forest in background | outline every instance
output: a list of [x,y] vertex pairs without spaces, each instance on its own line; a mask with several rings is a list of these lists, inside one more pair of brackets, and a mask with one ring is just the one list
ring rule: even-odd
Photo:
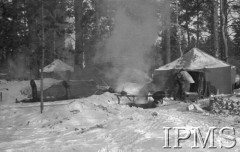
[[[149,65],[141,70],[148,72],[156,68],[177,58],[194,47],[199,48],[208,53],[240,68],[240,0],[151,0],[147,1],[141,0],[40,0],[0,0],[0,52],[1,72],[6,72],[15,78],[29,78],[33,75],[39,78],[39,71],[44,58],[44,66],[50,63],[56,59],[60,59],[74,67],[76,72],[93,67],[98,67],[98,69],[115,66],[120,67],[118,70],[133,65],[133,68],[140,68],[145,65]],[[128,60],[124,59],[126,55],[130,58]],[[110,74],[115,73],[112,69]],[[110,51],[114,49],[114,53]],[[124,62],[125,65],[120,65]]]

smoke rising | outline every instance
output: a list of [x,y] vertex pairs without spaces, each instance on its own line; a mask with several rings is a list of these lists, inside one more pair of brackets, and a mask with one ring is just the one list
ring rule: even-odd
[[159,27],[158,20],[156,14],[157,4],[150,0],[121,0],[120,4],[116,12],[115,17],[115,23],[114,29],[110,38],[106,41],[104,50],[99,50],[96,55],[94,59],[96,63],[108,62],[112,64],[114,68],[106,71],[106,77],[113,77],[117,79],[117,83],[120,83],[137,81],[137,83],[143,83],[149,80],[146,74],[143,73],[147,73],[151,67],[149,55],[155,42],[158,35]]

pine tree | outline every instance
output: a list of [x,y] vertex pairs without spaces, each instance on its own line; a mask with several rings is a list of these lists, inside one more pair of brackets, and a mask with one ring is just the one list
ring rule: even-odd
[[79,70],[79,68],[82,69],[84,68],[84,55],[85,53],[83,49],[83,30],[82,26],[83,16],[83,1],[81,0],[74,0],[74,6],[75,24],[75,72]]

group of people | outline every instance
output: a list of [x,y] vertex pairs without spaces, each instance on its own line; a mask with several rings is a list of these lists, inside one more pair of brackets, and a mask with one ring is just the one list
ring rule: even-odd
[[[173,80],[174,85],[173,86],[173,90],[171,89],[167,89],[164,91],[158,91],[153,93],[152,92],[152,97],[154,100],[154,104],[163,103],[163,98],[166,97],[170,97],[168,96],[174,97],[174,100],[185,100],[186,96],[186,92],[190,92],[190,87],[192,83],[196,83],[195,82],[192,77],[188,72],[183,69],[181,69],[174,75]],[[153,92],[153,86],[149,86],[148,91],[151,90]],[[151,84],[153,84],[152,82]]]

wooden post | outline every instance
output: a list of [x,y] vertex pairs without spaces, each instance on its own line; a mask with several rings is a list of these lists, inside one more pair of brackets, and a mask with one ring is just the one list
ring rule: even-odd
[[44,22],[43,24],[44,20],[44,12],[43,8],[44,10],[43,4],[44,6],[43,1],[43,0],[42,1],[41,15],[42,25],[42,57],[41,72],[41,87],[40,85],[41,89],[40,87],[41,91],[41,97],[40,110],[42,114],[43,112],[44,107],[43,102],[43,70],[44,64],[45,52],[44,48],[45,50],[44,46],[45,48],[44,41]]

